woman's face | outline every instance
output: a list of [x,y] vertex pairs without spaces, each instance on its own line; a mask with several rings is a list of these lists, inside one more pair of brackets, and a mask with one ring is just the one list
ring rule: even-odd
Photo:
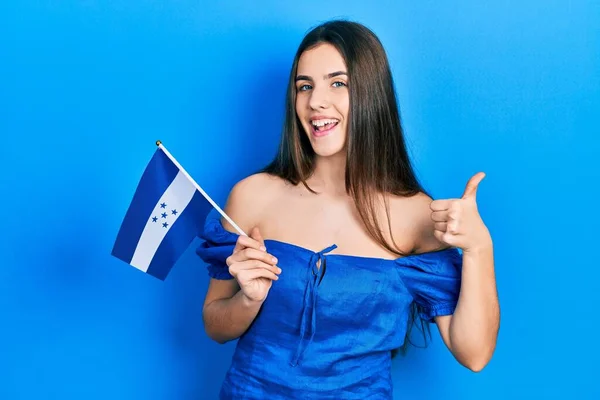
[[320,156],[330,156],[345,150],[349,109],[348,77],[345,62],[338,50],[330,44],[324,43],[303,52],[298,61],[296,84],[297,93],[295,106],[297,115],[307,135],[316,154]]

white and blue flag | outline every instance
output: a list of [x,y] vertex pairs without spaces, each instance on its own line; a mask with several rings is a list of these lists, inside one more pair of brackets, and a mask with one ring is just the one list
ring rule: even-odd
[[145,169],[119,231],[111,254],[134,267],[155,277],[164,280],[173,266],[195,237],[200,234],[206,217],[213,207],[222,212],[214,202],[191,178],[159,143],[159,147]]

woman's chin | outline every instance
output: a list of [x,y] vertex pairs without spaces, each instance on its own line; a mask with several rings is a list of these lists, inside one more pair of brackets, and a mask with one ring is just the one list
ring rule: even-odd
[[320,157],[331,157],[340,155],[341,153],[345,154],[345,148],[343,143],[329,143],[331,144],[320,143],[316,145],[313,142],[313,149],[316,155]]
[[340,128],[337,126],[328,132],[320,134],[313,131],[309,132],[308,133],[309,140],[315,153],[320,157],[329,157],[337,155],[342,152],[345,152],[345,141],[340,132]]

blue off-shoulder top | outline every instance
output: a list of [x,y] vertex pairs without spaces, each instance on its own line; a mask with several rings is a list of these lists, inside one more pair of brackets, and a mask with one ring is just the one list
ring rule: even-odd
[[[289,243],[268,239],[264,241],[268,252],[278,258],[282,272],[271,288],[268,295],[254,321],[239,339],[228,371],[220,391],[220,399],[392,399],[391,350],[401,347],[405,338],[411,303],[416,302],[422,318],[431,322],[435,316],[452,314],[456,306],[460,288],[462,257],[456,248],[434,252],[411,255],[395,259],[373,258],[332,253],[336,247],[335,243],[317,252]],[[218,213],[212,211],[208,216],[201,237],[204,241],[196,252],[207,265],[209,276],[216,279],[233,279],[224,260],[233,252],[238,235],[224,229]]]

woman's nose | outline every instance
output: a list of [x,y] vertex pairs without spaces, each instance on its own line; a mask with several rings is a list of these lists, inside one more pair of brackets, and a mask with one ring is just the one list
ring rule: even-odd
[[313,89],[312,93],[310,98],[309,105],[312,109],[321,109],[329,107],[329,98],[328,93],[326,89]]

